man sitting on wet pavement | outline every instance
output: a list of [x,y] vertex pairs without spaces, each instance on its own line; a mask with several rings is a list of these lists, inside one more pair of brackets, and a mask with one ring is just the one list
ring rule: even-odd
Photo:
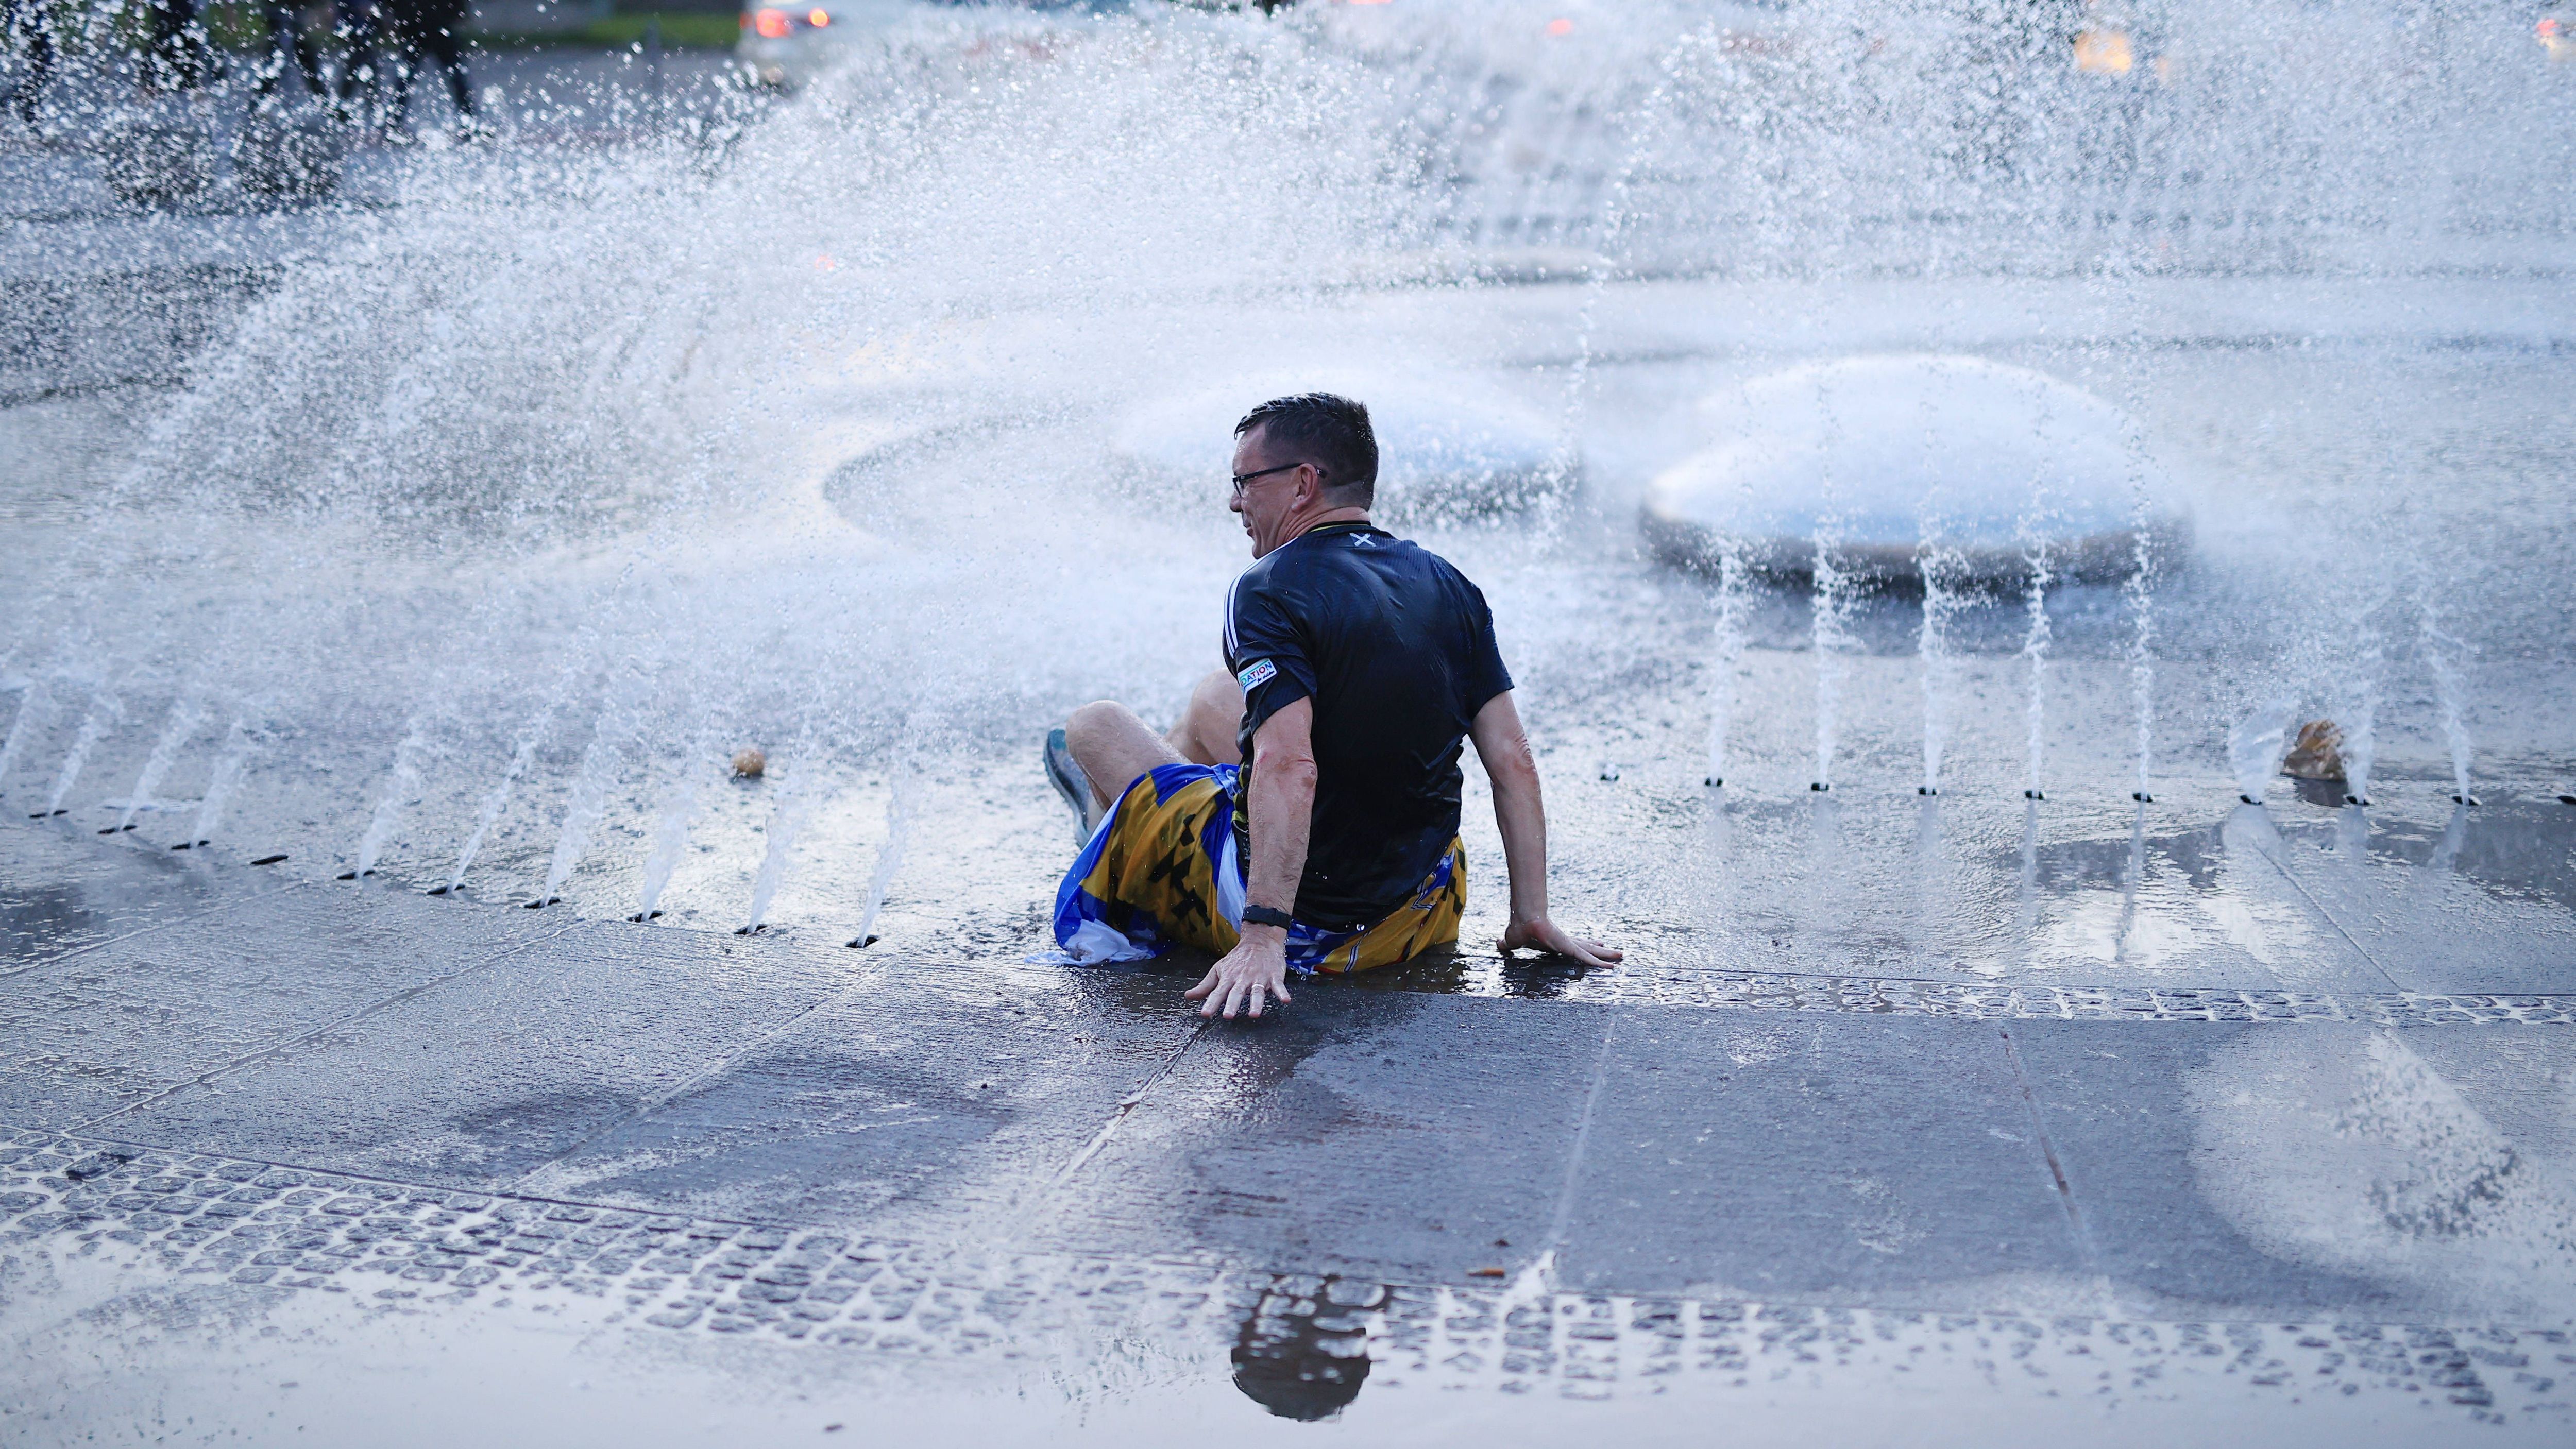
[[1054,926],[1059,946],[1083,963],[1145,959],[1176,943],[1222,956],[1188,995],[1207,1014],[1261,1016],[1270,997],[1287,1003],[1287,972],[1372,970],[1456,943],[1465,901],[1466,861],[1459,838],[1461,741],[1472,739],[1491,782],[1509,877],[1511,913],[1501,950],[1535,949],[1598,967],[1618,961],[1622,953],[1566,934],[1548,919],[1542,790],[1481,591],[1441,557],[1370,525],[1379,456],[1365,406],[1320,392],[1264,402],[1237,425],[1231,510],[1241,515],[1256,562],[1238,578],[1226,602],[1223,669],[1199,683],[1172,732],[1159,736],[1126,706],[1105,700],[1080,707],[1046,742],[1045,767],[1091,833],[1059,889]]

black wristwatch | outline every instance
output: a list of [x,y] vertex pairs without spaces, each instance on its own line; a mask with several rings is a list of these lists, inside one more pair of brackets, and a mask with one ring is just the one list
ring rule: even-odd
[[1295,919],[1287,912],[1267,907],[1247,904],[1243,909],[1241,919],[1244,925],[1270,926],[1285,929],[1293,927]]

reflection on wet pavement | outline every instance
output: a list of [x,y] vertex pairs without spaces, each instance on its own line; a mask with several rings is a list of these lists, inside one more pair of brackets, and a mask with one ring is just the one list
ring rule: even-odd
[[765,1336],[898,1362],[1010,1362],[1037,1376],[1093,1369],[1141,1338],[1187,1364],[1222,1355],[1235,1387],[1273,1416],[1332,1418],[1364,1392],[1448,1388],[1593,1399],[1657,1393],[1683,1380],[1758,1393],[1790,1372],[1822,1374],[1854,1391],[1933,1381],[1949,1368],[2031,1396],[2156,1397],[2190,1392],[2196,1380],[2234,1381],[2286,1397],[2364,1395],[2437,1404],[2461,1421],[2515,1422],[2570,1412],[2560,1384],[2576,1371],[2576,1338],[2563,1330],[2334,1322],[2137,1321],[2095,1314],[1885,1312],[1750,1301],[1554,1292],[1525,1281],[1478,1289],[1255,1271],[1224,1265],[951,1248],[500,1196],[470,1194],[21,1132],[0,1147],[0,1241],[11,1253],[115,1263],[118,1295],[185,1294],[255,1320],[291,1291],[337,1295],[388,1312],[456,1312],[479,1303],[536,1317],[667,1332]]

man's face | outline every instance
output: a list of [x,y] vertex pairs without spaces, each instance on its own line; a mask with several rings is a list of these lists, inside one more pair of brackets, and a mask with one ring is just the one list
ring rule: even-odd
[[1262,557],[1285,541],[1285,529],[1293,513],[1318,490],[1320,479],[1314,468],[1304,466],[1281,467],[1299,460],[1275,454],[1266,440],[1266,426],[1257,426],[1237,441],[1231,466],[1237,477],[1258,474],[1233,495],[1229,507],[1241,516],[1256,559]]

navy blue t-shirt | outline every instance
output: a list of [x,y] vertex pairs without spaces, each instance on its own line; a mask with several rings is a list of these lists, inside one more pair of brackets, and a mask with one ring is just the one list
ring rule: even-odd
[[[1247,699],[1239,737],[1246,766],[1252,765],[1254,734],[1274,713],[1301,698],[1314,698],[1313,747],[1319,773],[1305,869],[1291,913],[1305,923],[1337,929],[1377,923],[1408,899],[1459,831],[1462,743],[1479,709],[1513,687],[1496,645],[1490,611],[1481,592],[1449,563],[1417,545],[1362,523],[1316,527],[1258,561],[1238,579],[1229,598],[1224,653]],[[1248,848],[1248,802],[1237,818],[1238,839]]]

